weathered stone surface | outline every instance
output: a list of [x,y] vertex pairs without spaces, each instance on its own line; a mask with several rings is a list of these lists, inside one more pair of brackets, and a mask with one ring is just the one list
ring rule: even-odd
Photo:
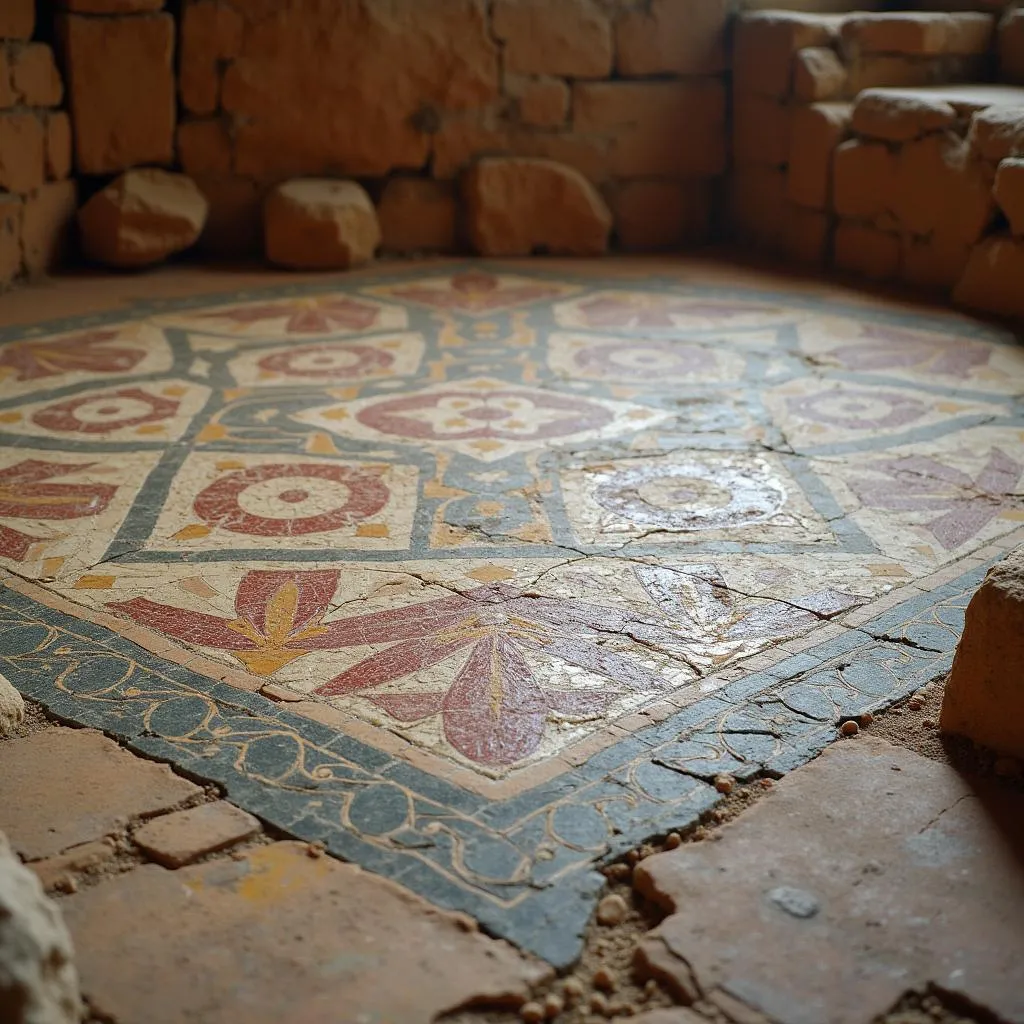
[[65,263],[71,246],[71,240],[77,206],[77,185],[74,179],[45,183],[25,198],[22,219],[22,246],[25,269],[31,279],[43,276]]
[[916,287],[948,291],[959,281],[971,253],[971,246],[957,240],[942,237],[920,238],[906,234],[902,239],[900,272],[902,280]]
[[833,246],[834,263],[837,268],[874,280],[893,280],[898,276],[901,251],[899,236],[862,223],[843,221],[836,227]]
[[177,145],[179,161],[185,173],[192,176],[203,175],[227,175],[231,173],[232,154],[228,128],[221,118],[181,121],[177,129]]
[[579,78],[602,78],[611,74],[613,57],[611,28],[607,16],[593,0],[561,0],[556,5],[544,0],[493,0],[491,22],[494,34],[503,44],[503,61],[506,72],[522,74],[548,74]]
[[1008,792],[979,794],[951,768],[880,740],[865,737],[834,745],[813,762],[783,778],[768,797],[721,830],[717,843],[691,844],[641,861],[634,873],[636,888],[674,912],[641,943],[641,959],[650,958],[669,979],[698,985],[703,994],[722,992],[784,1024],[860,1024],[884,1016],[904,992],[931,985],[959,995],[1008,1021],[1024,1017],[1024,994],[1016,978],[1024,953],[1024,884],[1016,854],[1024,838],[1020,797]]
[[5,0],[0,7],[0,39],[29,39],[33,34],[35,23],[35,0]]
[[[929,56],[952,52],[948,48],[954,35],[954,22],[950,15],[942,13],[904,11],[891,13],[866,13],[852,16],[844,21],[841,32],[842,46],[850,54],[864,53],[895,54],[913,56]],[[981,16],[983,20],[991,27],[991,17]],[[968,37],[970,32],[962,32],[963,36]]]
[[5,793],[13,795],[0,802],[0,830],[6,832],[15,850],[28,861],[54,856],[68,848],[110,834],[134,816],[153,814],[171,808],[186,798],[201,793],[199,787],[173,774],[168,767],[135,757],[97,731],[54,728],[0,744],[0,775],[5,781]]
[[11,63],[13,88],[18,102],[28,106],[41,107],[55,107],[61,104],[63,97],[63,84],[50,47],[42,43],[30,43],[15,50]]
[[795,98],[802,102],[812,102],[839,98],[844,94],[846,83],[846,70],[838,55],[833,49],[825,47],[809,47],[798,51],[794,58],[792,91]]
[[969,146],[952,132],[926,137],[902,146],[897,163],[895,190],[889,207],[898,219],[903,229],[917,235],[930,236],[970,245],[978,239],[993,219],[995,208],[992,192],[992,174],[986,167],[971,159]]
[[197,246],[201,251],[217,257],[250,257],[262,253],[262,211],[263,191],[257,183],[250,179],[232,175],[196,175],[196,183],[209,205],[207,221]]
[[989,571],[967,607],[964,628],[943,696],[940,724],[942,732],[966,736],[978,743],[1004,754],[1024,759],[1024,676],[1021,671],[1024,661],[1024,550],[1023,546],[1015,549]]
[[326,179],[299,179],[282,184],[271,191],[264,202],[264,241],[268,260],[277,265],[299,269],[344,269],[364,264],[373,258],[381,239],[380,228],[373,205],[365,191],[356,182]]
[[[226,71],[221,90],[221,107],[237,118],[235,173],[265,180],[291,176],[380,175],[396,168],[420,169],[427,161],[439,112],[481,108],[498,97],[498,51],[489,34],[483,0],[395,0],[387,5],[368,0],[326,6],[319,0],[291,0],[274,6],[272,15],[262,18],[257,8],[247,8],[243,50]],[[319,25],[314,41],[308,27]]]
[[[25,712],[24,702],[20,692],[0,673],[0,738],[12,735],[24,720]],[[12,271],[18,270],[16,264]]]
[[731,7],[728,0],[654,0],[649,4],[624,11],[615,23],[616,69],[621,76],[716,74],[725,69],[727,63],[725,43],[726,29]]
[[1020,288],[1024,276],[1024,241],[1000,235],[994,235],[983,240],[973,248],[963,275],[953,292],[955,301],[967,307],[1016,318],[1024,318],[1024,289]]
[[599,255],[606,250],[613,219],[604,201],[593,186],[577,171],[553,161],[527,158],[489,158],[480,161],[462,176],[462,186],[469,236],[476,251],[487,256],[525,256],[537,251],[569,255]]
[[153,265],[193,245],[202,231],[207,214],[207,201],[189,176],[153,169],[141,169],[128,172],[91,197],[77,214],[83,250],[88,258],[115,267],[133,267]]
[[996,163],[1010,156],[1024,155],[1024,103],[1020,106],[995,106],[976,112],[972,118],[968,138],[973,153],[986,160]]
[[190,112],[200,115],[212,114],[217,108],[220,100],[220,62],[235,58],[241,51],[244,22],[240,12],[222,0],[190,0],[182,9],[180,35],[181,54],[178,87],[182,103]]
[[875,54],[866,54],[847,60],[847,95],[854,96],[866,89],[880,87],[927,87],[964,78],[953,73],[948,58],[935,58],[927,59],[897,55]]
[[223,859],[171,872],[151,864],[74,895],[61,904],[78,948],[83,990],[98,1011],[126,1024],[174,1024],[190,1018],[208,1024],[235,1024],[241,1017],[251,1024],[337,1019],[340,1006],[345,1018],[427,1023],[474,1000],[489,1006],[517,1006],[527,998],[528,986],[550,973],[544,966],[525,960],[509,946],[471,930],[463,917],[438,911],[394,884],[329,857],[310,858],[305,844],[284,842],[258,848],[241,861]]
[[778,249],[797,265],[809,267],[819,267],[823,265],[827,256],[830,230],[830,218],[824,211],[808,209],[800,207],[790,207],[786,211]]
[[1000,208],[1008,219],[1011,233],[1016,236],[1024,236],[1024,158],[1011,158],[1000,162],[996,175],[993,194]]
[[69,14],[63,22],[69,97],[74,127],[76,165],[79,172],[90,174],[116,173],[141,164],[169,164],[173,159],[173,139],[175,112],[173,63],[174,41],[174,20],[168,13],[98,18]]
[[70,174],[72,159],[72,136],[70,116],[64,111],[51,111],[46,114],[46,142],[45,153],[46,175],[49,180],[63,180]]
[[733,100],[733,154],[738,163],[784,166],[789,158],[791,139],[791,125],[794,108],[787,103],[765,96],[749,93],[735,92]]
[[9,108],[15,105],[17,100],[13,87],[10,55],[8,48],[0,46],[0,110]]
[[133,833],[133,841],[157,862],[168,868],[179,868],[211,853],[228,848],[257,834],[261,828],[259,821],[250,814],[224,801],[218,801],[161,816],[146,823]]
[[74,13],[89,14],[122,14],[145,13],[159,11],[164,5],[164,0],[59,0],[59,6]]
[[44,181],[46,133],[42,121],[33,113],[11,112],[0,114],[0,188],[12,192],[24,194],[36,188]]
[[616,237],[621,247],[628,251],[647,252],[671,250],[706,241],[709,236],[713,202],[710,185],[704,181],[672,182],[653,180],[635,180],[626,182],[616,189],[612,198]]
[[1003,81],[1024,85],[1024,8],[1015,7],[1007,10],[999,24],[997,46],[999,61],[1000,76]]
[[783,98],[790,94],[793,76],[793,55],[803,48],[827,46],[835,37],[840,23],[836,18],[793,11],[759,11],[742,15],[736,23],[733,58],[733,82],[736,90]]
[[729,179],[729,216],[732,233],[737,241],[759,248],[774,250],[780,245],[788,205],[786,201],[786,173],[783,169],[762,165],[748,165],[736,167]]
[[896,142],[904,142],[953,126],[958,115],[951,105],[939,99],[929,99],[913,92],[903,92],[898,90],[870,89],[861,93],[857,98],[853,108],[852,124],[854,131],[863,136]]
[[70,937],[56,905],[46,898],[36,877],[22,865],[12,851],[6,838],[0,832],[0,1018],[7,1024],[77,1024],[83,1012]]
[[91,841],[71,848],[64,853],[43,860],[30,862],[29,866],[36,875],[45,890],[50,891],[66,884],[67,880],[81,874],[88,874],[101,869],[112,863],[117,855],[117,847],[112,839]]
[[433,252],[453,252],[456,247],[457,204],[454,189],[450,183],[418,178],[398,178],[390,179],[385,187],[377,211],[381,229],[383,250],[398,253]]
[[892,206],[896,179],[896,157],[884,144],[850,140],[839,145],[835,152],[833,168],[833,203],[835,211],[843,217],[873,220],[886,214]]
[[15,279],[22,269],[21,238],[21,228],[23,204],[19,197],[7,195],[0,195],[0,291]]
[[612,174],[626,178],[651,176],[712,177],[720,174],[725,170],[727,146],[726,101],[724,84],[716,79],[700,79],[689,82],[674,81],[575,83],[573,91],[573,121],[577,132],[608,136],[612,141],[607,164]]
[[793,113],[787,176],[787,195],[790,201],[800,206],[823,211],[831,207],[832,173],[835,151],[848,132],[851,115],[851,105],[844,103],[817,103],[804,107],[796,108]]
[[955,55],[982,55],[989,53],[994,40],[996,29],[996,19],[992,14],[968,11],[962,11],[949,14],[951,24],[948,30],[945,53]]
[[518,118],[524,124],[540,127],[555,127],[565,124],[569,110],[570,94],[568,85],[564,80],[548,76],[531,77],[515,76],[506,76],[506,92],[515,99]]

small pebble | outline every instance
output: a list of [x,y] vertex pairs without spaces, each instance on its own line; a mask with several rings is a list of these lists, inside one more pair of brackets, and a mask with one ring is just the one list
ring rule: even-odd
[[842,724],[840,731],[844,736],[851,737],[856,735],[860,732],[860,728],[856,721],[848,720]]
[[935,727],[935,721],[927,718],[922,720],[921,724],[923,728],[930,729]]
[[682,842],[681,836],[676,831],[668,834],[665,841],[665,849],[670,850],[678,848]]
[[545,1020],[546,1016],[544,1007],[541,1004],[531,1001],[526,1003],[521,1007],[520,1014],[521,1019],[527,1024],[540,1024]]
[[633,1016],[635,1012],[635,1008],[629,1003],[618,1001],[614,1001],[609,1004],[609,1015],[614,1017],[625,1016]]
[[715,777],[714,784],[717,791],[723,794],[727,795],[731,793],[735,785],[735,781],[732,776],[725,774],[720,774]]
[[591,995],[589,1002],[589,1007],[593,1012],[601,1014],[606,1014],[608,1009],[608,1001],[605,995],[598,992]]
[[773,780],[769,778],[763,778],[759,780],[759,785],[764,789],[771,789],[774,784]]
[[858,717],[858,721],[861,727],[866,727],[871,725],[874,720],[873,714],[869,712],[866,712]]
[[924,707],[925,701],[920,697],[915,695],[911,697],[908,703],[908,708],[915,711],[920,710]]
[[620,924],[625,917],[628,910],[627,904],[623,897],[617,894],[612,894],[605,897],[599,902],[596,915],[598,923],[604,926],[612,926]]
[[636,850],[629,850],[626,855],[626,861],[631,866],[635,866],[641,858],[639,852]]
[[545,997],[544,1004],[544,1009],[547,1019],[553,1019],[563,1012],[565,1005],[564,1001],[560,996],[555,993],[550,993]]
[[609,880],[617,882],[625,882],[629,880],[632,874],[632,869],[629,864],[621,863],[614,863],[604,870],[604,874]]
[[597,988],[607,992],[613,991],[616,987],[616,981],[614,976],[610,970],[606,967],[600,967],[594,972],[592,980],[593,985]]
[[1022,767],[1020,762],[1012,757],[998,757],[994,763],[993,768],[994,773],[998,776],[1006,778],[1016,778],[1022,774]]
[[319,858],[323,856],[327,846],[321,841],[315,841],[307,844],[307,855],[311,858]]
[[58,879],[54,886],[57,891],[67,894],[75,894],[78,890],[78,886],[75,878],[70,875],[64,875]]
[[562,987],[562,990],[566,1000],[570,1005],[578,1001],[583,997],[585,989],[583,984],[578,978],[573,977],[566,979]]
[[727,819],[728,813],[721,809],[716,809],[711,811],[710,818],[717,823],[721,823]]

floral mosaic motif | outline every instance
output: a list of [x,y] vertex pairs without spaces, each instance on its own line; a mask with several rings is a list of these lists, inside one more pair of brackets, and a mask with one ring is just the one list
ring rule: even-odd
[[870,372],[899,369],[917,369],[964,379],[970,377],[972,371],[988,364],[992,349],[987,345],[960,338],[952,339],[947,336],[923,337],[920,332],[888,326],[866,324],[861,326],[861,337],[867,339],[829,349],[827,357],[849,371]]
[[559,308],[559,322],[598,329],[669,329],[678,327],[729,324],[747,317],[776,318],[782,310],[770,304],[743,300],[717,300],[704,297],[674,295],[662,293],[620,292],[603,292]]
[[925,403],[913,397],[895,392],[844,387],[809,395],[789,397],[787,403],[790,411],[797,416],[811,421],[856,431],[893,428],[909,425],[923,418],[929,410]]
[[223,321],[238,331],[269,322],[280,322],[280,330],[287,334],[302,335],[364,331],[375,325],[381,313],[377,306],[344,296],[329,295],[320,297],[306,297],[267,303],[253,303],[218,309],[199,317],[213,321]]
[[178,412],[179,404],[176,400],[147,392],[139,388],[124,388],[116,391],[88,395],[47,406],[30,416],[33,423],[48,430],[89,434],[104,434],[114,430],[160,422],[171,418]]
[[449,277],[421,280],[412,283],[388,286],[372,289],[372,293],[382,295],[443,311],[456,312],[475,316],[488,314],[564,295],[573,289],[561,284],[503,275],[494,275],[480,271],[467,271]]
[[84,372],[92,374],[121,374],[133,371],[146,356],[146,349],[110,343],[122,337],[120,330],[112,329],[90,331],[57,338],[8,343],[0,348],[0,379],[10,377],[19,382],[40,380],[75,372]]

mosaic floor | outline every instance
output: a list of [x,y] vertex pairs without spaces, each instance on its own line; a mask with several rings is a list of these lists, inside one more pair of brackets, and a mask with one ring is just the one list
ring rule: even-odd
[[281,828],[479,919],[486,928],[560,965],[573,960],[602,879],[594,867],[644,838],[684,825],[716,801],[715,773],[779,775],[816,754],[844,718],[889,704],[947,667],[967,598],[988,564],[1020,539],[1024,520],[1024,349],[1006,332],[955,316],[754,280],[731,286],[680,265],[601,278],[602,264],[402,268],[189,299],[153,300],[110,312],[3,330],[0,352],[0,672],[65,719],[97,726],[224,788],[231,799]]

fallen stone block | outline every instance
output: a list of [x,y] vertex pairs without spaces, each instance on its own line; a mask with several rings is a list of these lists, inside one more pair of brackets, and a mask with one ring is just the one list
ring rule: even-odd
[[89,259],[114,267],[138,267],[156,264],[194,244],[202,231],[208,211],[206,199],[189,176],[154,169],[142,169],[127,172],[88,200],[77,215],[83,251]]
[[984,239],[973,248],[965,270],[953,293],[955,302],[970,308],[1017,318],[1024,318],[1024,287],[1024,241],[1001,235],[994,235]]
[[524,158],[488,158],[480,161],[463,175],[462,189],[470,238],[477,253],[492,256],[525,256],[535,252],[571,255],[600,255],[606,251],[613,217],[597,190],[577,171],[553,161]]
[[297,179],[278,186],[268,194],[263,207],[266,257],[271,263],[294,269],[347,269],[365,264],[373,258],[381,239],[379,222],[371,200],[361,186],[351,181],[323,179]]
[[852,127],[860,135],[892,142],[905,142],[952,126],[957,118],[957,113],[951,105],[939,99],[930,99],[915,93],[881,89],[867,89],[858,96],[853,108]]
[[[961,735],[1003,754],[1024,759],[1024,550],[1023,546],[1015,549],[989,571],[968,605],[963,632],[944,693],[940,718],[941,732]],[[1019,290],[1024,282],[1023,276],[1016,281]]]
[[20,692],[0,673],[0,738],[12,735],[25,719],[25,706]]
[[1000,163],[997,170],[993,192],[996,201],[1008,220],[1011,233],[1016,236],[1024,236],[1024,158],[1009,158]]

